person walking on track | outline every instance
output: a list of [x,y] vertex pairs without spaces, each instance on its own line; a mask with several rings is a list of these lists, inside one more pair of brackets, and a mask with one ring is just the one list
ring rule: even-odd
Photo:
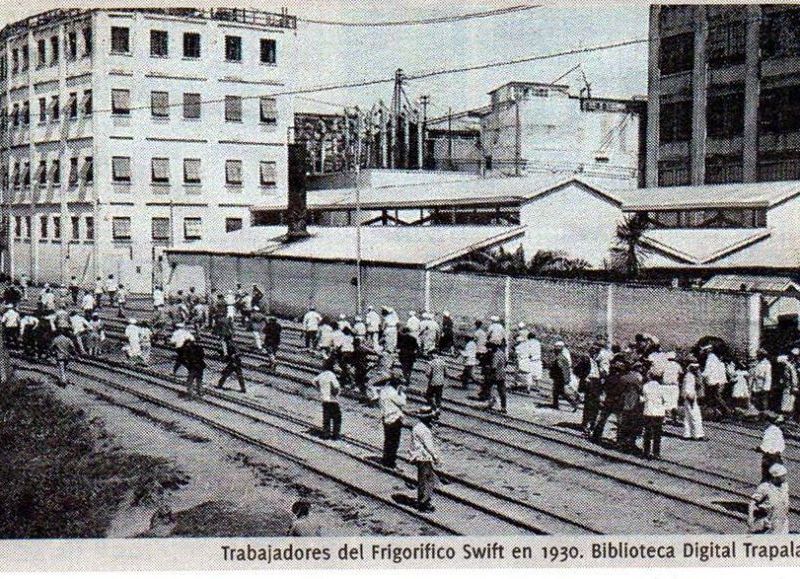
[[422,407],[416,414],[417,421],[412,430],[410,460],[417,465],[417,488],[418,494],[417,509],[422,512],[431,512],[435,510],[432,504],[432,496],[435,480],[434,465],[438,464],[440,460],[434,441],[433,433],[431,427],[438,415],[435,410],[428,407]]
[[72,383],[68,380],[67,372],[68,364],[74,357],[76,352],[75,347],[73,342],[67,334],[67,331],[62,330],[58,331],[52,342],[51,348],[52,352],[55,357],[58,370],[58,385],[64,388]]
[[318,332],[322,317],[312,305],[304,316],[302,322],[303,326],[306,350],[316,350],[318,342]]
[[750,533],[761,534],[771,534],[788,535],[790,531],[789,527],[790,493],[786,477],[789,470],[782,464],[773,464],[767,473],[768,478],[759,485],[751,498],[748,508],[748,525]]
[[700,367],[698,361],[691,355],[686,361],[686,370],[683,377],[681,392],[681,397],[683,401],[684,416],[683,418],[684,428],[683,439],[688,440],[700,441],[705,439],[702,414],[698,399],[697,390],[697,384],[700,379]]
[[775,464],[783,464],[783,454],[785,451],[785,441],[783,432],[780,427],[783,421],[783,417],[775,413],[769,411],[764,413],[769,423],[763,434],[761,443],[757,449],[762,455],[762,463],[761,467],[762,483],[770,479],[769,472],[771,467]]
[[550,376],[553,382],[552,399],[552,408],[558,409],[560,399],[564,398],[571,404],[573,411],[577,411],[578,405],[576,394],[572,386],[573,380],[572,365],[572,361],[570,353],[563,341],[558,341],[554,344],[555,354],[555,358],[550,369]]
[[443,391],[446,380],[446,363],[440,354],[436,351],[432,351],[427,360],[427,373],[428,383],[425,398],[429,405],[437,411],[441,409]]
[[203,377],[206,366],[204,348],[194,339],[190,339],[184,345],[184,362],[188,371],[186,382],[187,396],[190,399],[198,399],[202,400],[203,396],[202,391]]
[[643,405],[643,421],[644,425],[643,448],[643,456],[648,459],[660,459],[664,419],[667,409],[667,402],[663,388],[658,379],[658,370],[651,369],[648,380],[642,387],[641,401]]
[[476,343],[474,337],[470,336],[461,352],[460,352],[463,363],[463,367],[460,379],[461,385],[463,389],[467,389],[470,383],[478,384],[477,380],[475,377],[475,369],[478,363]]
[[341,388],[339,381],[333,371],[334,363],[333,359],[329,358],[324,361],[322,372],[313,380],[320,392],[320,397],[322,404],[322,424],[323,436],[325,439],[338,440],[340,436],[342,419],[340,406],[337,398]]
[[224,388],[224,384],[231,375],[235,376],[239,384],[241,393],[246,393],[246,388],[242,368],[242,361],[238,348],[232,339],[227,345],[226,352],[224,359],[225,365],[221,372],[220,378],[216,388],[220,390]]
[[402,390],[403,377],[397,370],[393,370],[389,378],[385,382],[380,391],[380,405],[384,436],[382,463],[386,468],[395,469],[398,450],[400,443],[403,424],[404,408],[407,402],[406,397]]

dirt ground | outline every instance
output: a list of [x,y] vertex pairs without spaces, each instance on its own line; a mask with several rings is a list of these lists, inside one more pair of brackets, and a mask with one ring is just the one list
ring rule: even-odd
[[[60,406],[81,410],[80,418],[99,443],[86,453],[98,454],[107,472],[116,473],[122,457],[134,457],[133,484],[123,484],[117,491],[117,500],[106,508],[92,535],[66,535],[59,531],[55,536],[102,536],[113,537],[178,536],[277,536],[285,534],[291,522],[290,506],[301,496],[312,502],[312,515],[324,535],[432,535],[437,531],[409,517],[338,486],[300,467],[250,447],[225,435],[122,393],[109,393],[97,385],[79,383],[64,390],[48,384],[44,388]],[[153,476],[152,464],[161,465],[163,476]],[[40,448],[41,460],[49,460],[49,448]]]

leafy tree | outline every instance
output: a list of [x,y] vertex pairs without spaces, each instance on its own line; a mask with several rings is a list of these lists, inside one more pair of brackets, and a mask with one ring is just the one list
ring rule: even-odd
[[623,273],[632,280],[638,277],[645,259],[651,254],[651,250],[643,243],[643,238],[649,227],[646,213],[638,212],[627,217],[617,225],[615,245],[610,249],[612,269]]

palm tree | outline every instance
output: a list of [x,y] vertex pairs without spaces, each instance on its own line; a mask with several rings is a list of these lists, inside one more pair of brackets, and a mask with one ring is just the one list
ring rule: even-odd
[[625,273],[628,278],[635,279],[639,274],[644,260],[650,255],[651,250],[643,244],[643,237],[649,228],[649,224],[646,213],[638,212],[627,217],[617,225],[615,245],[611,249],[611,262],[612,268]]
[[528,273],[534,275],[550,275],[570,277],[574,277],[591,268],[591,265],[583,259],[569,257],[564,251],[542,250],[537,250],[528,263],[527,268]]

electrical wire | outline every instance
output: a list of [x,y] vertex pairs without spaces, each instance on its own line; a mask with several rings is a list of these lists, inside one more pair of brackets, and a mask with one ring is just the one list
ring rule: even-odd
[[526,5],[515,5],[504,8],[464,14],[413,20],[384,21],[362,22],[335,21],[303,18],[298,17],[297,21],[309,24],[329,26],[336,26],[356,28],[365,27],[386,27],[409,26],[437,24],[459,22],[474,19],[505,15],[526,11],[541,7],[540,5]]

